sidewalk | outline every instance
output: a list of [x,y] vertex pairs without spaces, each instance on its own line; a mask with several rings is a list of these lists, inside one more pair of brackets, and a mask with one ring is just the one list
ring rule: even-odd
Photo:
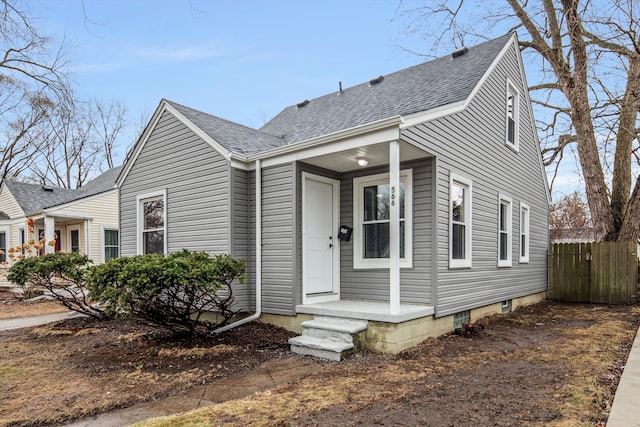
[[60,313],[56,313],[44,315],[15,318],[4,319],[0,319],[0,331],[5,330],[10,330],[42,325],[70,318],[72,316],[78,314],[71,312],[62,312]]
[[625,367],[616,392],[606,427],[640,427],[640,416],[639,412],[640,404],[640,328],[637,333]]

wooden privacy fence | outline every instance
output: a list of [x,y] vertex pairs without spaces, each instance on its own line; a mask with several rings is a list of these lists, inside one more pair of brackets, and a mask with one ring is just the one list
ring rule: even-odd
[[548,267],[549,298],[566,302],[582,302],[616,304],[628,304],[637,302],[638,286],[638,266],[637,243],[632,241],[616,242],[554,244],[550,244]]

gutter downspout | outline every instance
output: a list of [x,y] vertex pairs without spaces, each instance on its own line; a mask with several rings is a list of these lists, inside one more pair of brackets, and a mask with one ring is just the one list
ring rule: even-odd
[[256,271],[256,299],[255,306],[256,310],[254,314],[250,316],[219,328],[213,331],[213,333],[220,333],[257,319],[261,316],[262,306],[261,290],[262,286],[262,218],[261,209],[262,205],[261,188],[261,159],[255,161],[255,173],[256,191],[255,195],[256,203],[256,249],[255,247],[256,255],[255,267]]

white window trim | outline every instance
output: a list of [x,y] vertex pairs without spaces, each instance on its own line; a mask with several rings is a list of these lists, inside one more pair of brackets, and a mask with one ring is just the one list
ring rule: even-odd
[[[519,141],[520,105],[520,93],[519,91],[510,79],[507,79],[505,98],[505,145],[517,152],[519,152]],[[508,137],[509,131],[508,123],[509,119],[508,104],[509,94],[512,93],[514,97],[514,144],[510,142]]]
[[3,249],[5,253],[4,258],[5,256],[5,261],[9,261],[9,256],[8,251],[11,247],[11,243],[10,228],[9,226],[0,226],[0,233],[4,233],[5,235],[5,246],[7,247],[3,248]]
[[72,242],[71,235],[72,231],[78,231],[78,254],[84,254],[83,247],[83,237],[80,224],[75,224],[67,227],[67,241],[66,248],[67,252],[72,253]]
[[[448,213],[449,269],[468,268],[472,268],[472,186],[472,181],[454,173],[450,173],[449,194],[447,205]],[[453,221],[451,205],[451,199],[454,182],[455,182],[467,188],[465,203],[467,207],[465,211],[465,259],[453,259],[452,253],[453,241],[452,227]]]
[[[530,219],[531,211],[529,205],[524,203],[520,203],[520,223],[519,246],[519,263],[529,263],[530,250]],[[525,256],[522,255],[522,235],[526,235],[525,244]],[[527,213],[526,216],[526,220],[524,225],[522,219],[522,214],[525,209]]]
[[[498,203],[497,232],[497,259],[498,267],[512,267],[512,262],[513,236],[512,217],[513,203],[511,198],[502,194],[499,194]],[[500,259],[500,237],[502,232],[500,228],[500,216],[501,206],[504,202],[507,206],[507,215],[506,222],[507,230],[506,228],[507,238],[507,246],[506,250],[507,254],[507,259],[503,260]]]
[[118,231],[118,255],[120,255],[120,231],[118,225],[110,224],[104,224],[100,226],[100,262],[105,264],[105,231]]
[[[352,239],[353,241],[353,269],[386,269],[390,268],[390,261],[386,258],[363,258],[362,254],[363,248],[362,236],[363,222],[363,205],[364,201],[362,195],[364,187],[379,184],[389,183],[389,173],[383,173],[379,174],[371,175],[353,178],[353,189],[354,193],[353,202],[353,216],[354,226]],[[413,254],[413,178],[412,169],[400,170],[400,181],[405,183],[405,215],[404,219],[405,227],[405,239],[404,258],[400,258],[399,263],[400,268],[412,268]]]
[[144,254],[143,235],[143,226],[144,216],[141,207],[142,203],[149,200],[157,199],[161,197],[163,198],[164,214],[164,245],[163,252],[166,256],[168,252],[168,239],[167,224],[168,220],[167,215],[167,194],[166,189],[158,191],[144,194],[136,196],[136,217],[137,231],[136,235],[137,243],[137,254],[140,255]]

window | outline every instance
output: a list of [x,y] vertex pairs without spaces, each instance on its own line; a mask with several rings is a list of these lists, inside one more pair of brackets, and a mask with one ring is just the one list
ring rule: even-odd
[[104,256],[103,261],[107,262],[118,257],[119,255],[119,230],[115,229],[105,229],[104,232],[103,243],[104,241],[103,249],[104,247]]
[[520,253],[519,262],[524,263],[529,263],[529,237],[530,209],[528,205],[521,203],[520,210]]
[[507,85],[506,113],[507,111],[506,126],[506,142],[508,146],[518,151],[519,144],[518,142],[519,132],[518,126],[519,124],[519,93],[509,81]]
[[160,195],[138,196],[138,225],[139,229],[138,238],[138,253],[143,254],[159,253],[166,254],[166,225],[165,221],[166,215],[165,193]]
[[512,201],[510,198],[500,195],[499,199],[498,226],[498,267],[507,267],[512,265],[511,244],[512,222]]
[[[390,198],[389,173],[354,178],[354,222],[356,229],[354,236],[354,268],[389,268]],[[412,170],[402,170],[400,174],[399,206],[400,210],[400,266],[404,268],[411,268],[412,261]]]
[[3,231],[0,231],[0,262],[5,262],[7,258],[7,233]]
[[472,253],[471,242],[472,231],[471,222],[472,205],[471,203],[472,183],[468,180],[452,174],[450,184],[450,224],[449,247],[449,268],[468,268],[472,266],[471,253]]
[[20,242],[21,254],[24,255],[25,253],[25,248],[24,248],[26,241],[26,235],[24,227],[19,229]]
[[75,228],[77,229],[71,229],[69,232],[69,236],[70,252],[75,253],[79,253],[80,251],[80,233],[79,229]]

